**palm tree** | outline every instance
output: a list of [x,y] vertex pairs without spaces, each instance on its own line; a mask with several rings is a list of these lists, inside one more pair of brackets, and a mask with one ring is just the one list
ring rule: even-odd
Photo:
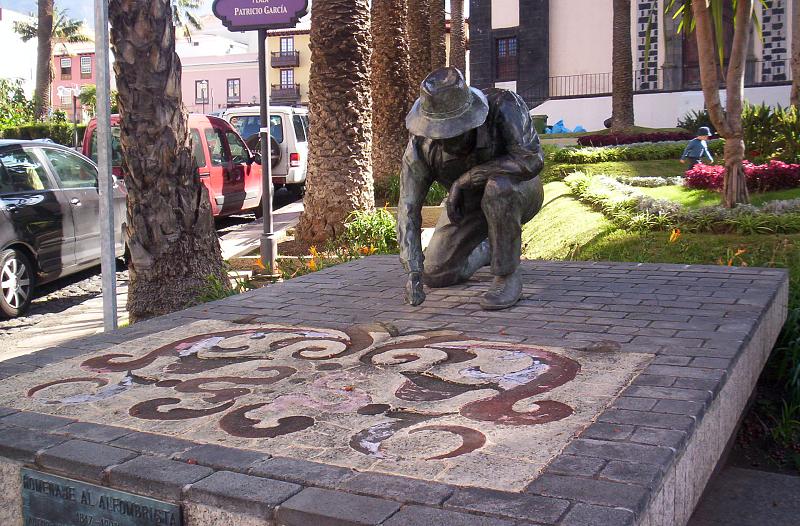
[[372,93],[373,107],[372,124],[373,130],[372,165],[375,182],[399,173],[401,161],[408,137],[404,121],[408,106],[409,67],[408,46],[406,35],[406,0],[372,0],[371,12],[372,16],[371,27],[373,46],[371,63],[372,73]]
[[185,38],[191,42],[191,33],[192,29],[199,30],[203,27],[195,13],[201,6],[201,0],[173,0],[172,4],[173,10],[173,22],[177,30],[181,29]]
[[116,60],[114,66],[119,94],[121,144],[127,170],[127,230],[130,255],[130,283],[127,306],[132,322],[182,309],[193,303],[210,279],[227,284],[207,191],[194,171],[185,109],[181,95],[181,62],[175,51],[175,29],[171,0],[110,0],[111,44]]
[[[723,204],[729,208],[741,203],[749,203],[749,198],[742,163],[744,159],[745,147],[743,137],[742,114],[744,95],[745,68],[750,41],[750,34],[754,16],[754,0],[670,0],[666,10],[684,18],[678,29],[694,30],[698,47],[701,84],[707,109],[712,123],[721,137],[725,139],[724,153],[725,169],[723,188]],[[732,2],[735,9],[733,39],[728,58],[717,37],[723,34],[722,19],[724,2]],[[727,58],[726,87],[726,102],[724,108],[719,95],[720,78],[718,73],[720,64],[725,64]]]
[[631,129],[634,124],[633,65],[631,39],[631,0],[613,0],[613,7],[612,84],[612,132],[621,133]]
[[409,96],[411,102],[419,96],[419,89],[422,82],[431,70],[431,51],[429,5],[429,0],[407,0],[408,9],[407,24],[407,31],[409,47],[409,77],[410,89]]
[[800,0],[793,0],[792,9],[793,16],[791,54],[792,83],[791,94],[791,102],[800,112]]
[[353,210],[368,210],[374,207],[373,183],[371,165],[372,105],[370,89],[370,61],[371,49],[369,0],[327,0],[315,3],[311,12],[310,124],[307,194],[304,201],[305,209],[298,226],[298,237],[309,242],[319,242],[336,237],[343,232],[343,222]]
[[464,17],[464,0],[451,0],[451,28],[449,58],[450,65],[455,67],[466,74],[466,43]]
[[49,110],[51,99],[51,87],[54,76],[52,59],[54,39],[63,44],[89,41],[89,37],[84,34],[83,22],[68,18],[66,10],[54,9],[53,0],[40,0],[38,4],[38,16],[35,22],[14,22],[14,30],[25,43],[37,37],[37,70],[35,94],[36,116],[46,116]]
[[430,32],[430,36],[431,46],[430,50],[431,56],[431,70],[437,69],[446,66],[447,59],[446,54],[446,30],[445,25],[446,21],[444,0],[429,0]]

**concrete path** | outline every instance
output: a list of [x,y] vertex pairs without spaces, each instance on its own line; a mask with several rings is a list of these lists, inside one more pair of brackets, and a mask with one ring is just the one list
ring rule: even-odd
[[797,526],[800,522],[800,477],[732,467],[727,467],[712,481],[687,526]]
[[[223,259],[227,260],[236,257],[243,255],[259,247],[260,240],[263,230],[263,220],[259,219],[253,222],[245,224],[226,233],[220,240]],[[279,239],[286,235],[286,230],[295,226],[304,208],[302,199],[274,211],[274,230]]]

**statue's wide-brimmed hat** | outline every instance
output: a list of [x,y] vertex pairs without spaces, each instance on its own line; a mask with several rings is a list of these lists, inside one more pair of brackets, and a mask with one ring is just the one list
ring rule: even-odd
[[414,135],[435,139],[443,139],[455,137],[479,126],[485,122],[489,109],[487,98],[482,91],[468,86],[461,72],[452,66],[438,69],[429,74],[421,84],[421,93],[406,118],[407,129]]

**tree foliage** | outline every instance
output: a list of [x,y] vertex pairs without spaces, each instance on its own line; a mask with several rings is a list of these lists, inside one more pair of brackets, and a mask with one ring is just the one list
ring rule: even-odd
[[35,115],[33,101],[27,98],[20,80],[14,80],[0,79],[0,127],[18,126],[33,120]]
[[[82,21],[69,18],[67,10],[56,8],[54,14],[53,26],[51,34],[51,39],[60,41],[62,43],[69,43],[86,42],[90,40],[84,31],[84,26]],[[18,21],[14,23],[14,30],[21,38],[24,43],[37,38],[38,28],[38,20],[32,22],[22,22]]]

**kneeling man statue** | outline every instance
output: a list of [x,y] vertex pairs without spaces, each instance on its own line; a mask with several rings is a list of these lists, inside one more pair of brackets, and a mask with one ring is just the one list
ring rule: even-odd
[[[469,87],[458,69],[449,67],[435,70],[422,82],[420,95],[405,120],[411,137],[402,162],[400,199],[398,209],[398,238],[401,260],[407,273],[406,300],[410,305],[420,305],[426,299],[422,283],[434,288],[445,287],[464,282],[480,268],[489,264],[495,280],[480,302],[483,309],[498,310],[511,307],[521,298],[522,280],[518,270],[521,252],[521,227],[538,213],[543,203],[543,187],[538,176],[543,167],[543,159],[538,138],[525,103],[518,95],[510,91],[491,88],[484,91]],[[424,255],[421,246],[421,212],[428,190],[436,180],[449,190],[446,206]]]

